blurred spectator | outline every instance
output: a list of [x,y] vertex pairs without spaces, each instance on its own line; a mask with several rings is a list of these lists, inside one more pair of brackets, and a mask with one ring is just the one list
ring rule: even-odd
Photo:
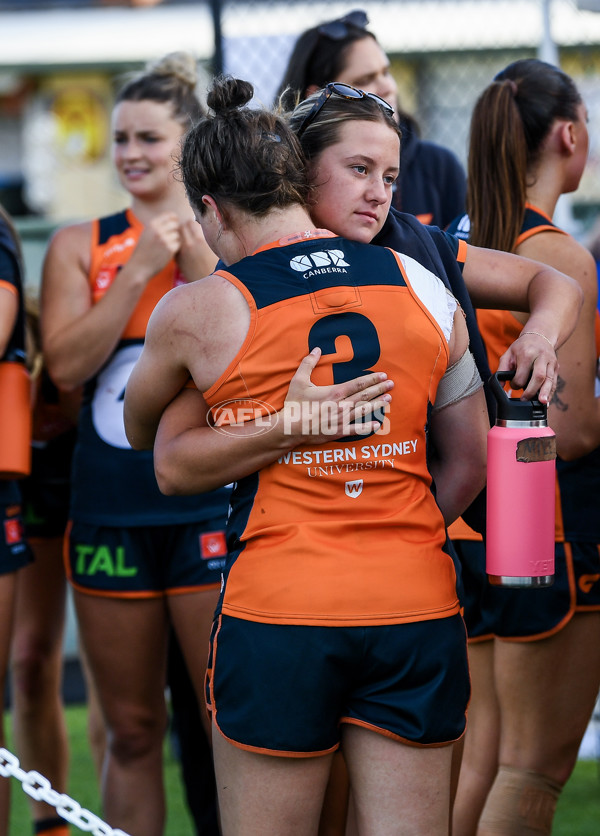
[[464,211],[466,186],[464,170],[453,152],[437,144],[421,139],[419,126],[415,118],[404,111],[399,101],[396,82],[390,71],[390,62],[373,33],[367,29],[368,19],[365,11],[355,10],[341,18],[329,21],[307,30],[300,35],[292,53],[278,93],[286,110],[290,110],[301,100],[332,81],[342,82],[380,96],[393,106],[402,133],[400,174],[392,203],[395,208],[413,215],[423,222],[445,228],[456,216]]

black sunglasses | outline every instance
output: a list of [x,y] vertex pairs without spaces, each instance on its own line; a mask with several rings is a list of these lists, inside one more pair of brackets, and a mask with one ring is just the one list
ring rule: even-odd
[[362,10],[353,10],[343,17],[324,24],[318,27],[318,33],[327,37],[333,40],[342,40],[350,34],[351,28],[365,29],[369,21],[366,13]]
[[324,88],[322,92],[309,111],[296,132],[297,137],[300,138],[305,131],[315,119],[330,97],[335,94],[347,100],[368,98],[374,100],[387,115],[391,116],[394,114],[394,110],[390,104],[380,97],[375,94],[358,89],[344,83],[330,82]]

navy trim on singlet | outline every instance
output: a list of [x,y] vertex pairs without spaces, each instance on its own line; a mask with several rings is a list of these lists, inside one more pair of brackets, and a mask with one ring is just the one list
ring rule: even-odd
[[[257,275],[255,258],[251,256],[238,261],[229,272],[245,285],[253,296],[258,309],[330,288],[368,286],[381,285],[381,273],[372,267],[373,251],[366,250],[363,244],[335,237],[324,239],[319,250],[315,251],[315,239],[299,242],[293,246],[294,256],[290,259],[288,247],[274,247],[261,252],[261,275]],[[383,265],[383,270],[391,269],[385,280],[386,285],[406,286],[406,282],[398,269],[396,260],[392,253],[380,250],[381,256],[390,263]],[[356,278],[352,280],[347,259],[351,259],[351,268]],[[300,269],[294,269],[291,264],[296,264]]]
[[7,272],[0,275],[1,279],[13,285],[18,295],[18,306],[16,322],[3,355],[0,360],[7,360],[25,362],[25,314],[24,291],[24,269],[19,249],[10,229],[0,216],[0,246],[7,258],[5,259]]
[[[227,562],[222,574],[225,581],[231,568],[241,553],[245,549],[246,543],[240,540],[240,536],[247,528],[249,518],[254,505],[254,501],[258,488],[260,473],[256,472],[241,479],[236,482],[230,499],[229,514],[227,518],[226,529],[227,551]],[[215,618],[219,615],[221,611],[223,596],[226,584],[223,582],[219,599],[215,612]]]
[[564,231],[562,230],[542,213],[528,206],[525,209],[523,220],[519,234],[519,236],[541,227],[551,227],[562,233]]
[[99,219],[99,227],[98,244],[101,245],[105,244],[111,236],[119,235],[126,231],[130,226],[126,211],[122,211]]

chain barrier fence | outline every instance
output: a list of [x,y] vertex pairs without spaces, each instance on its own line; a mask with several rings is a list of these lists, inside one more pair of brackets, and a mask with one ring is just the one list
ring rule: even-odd
[[42,801],[54,807],[60,816],[83,831],[98,836],[130,836],[120,829],[114,829],[97,816],[84,808],[76,801],[64,793],[60,793],[53,789],[48,779],[36,771],[32,770],[27,772],[21,769],[19,759],[5,748],[0,748],[0,776],[7,778],[11,776],[21,782],[23,790],[33,799],[37,801]]

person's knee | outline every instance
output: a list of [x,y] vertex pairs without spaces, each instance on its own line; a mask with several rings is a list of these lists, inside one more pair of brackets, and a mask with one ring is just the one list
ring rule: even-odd
[[122,718],[108,727],[107,732],[107,744],[111,755],[123,766],[162,752],[162,748],[166,727],[166,715],[160,717],[149,714],[138,715],[134,717]]
[[43,642],[30,641],[13,650],[11,658],[11,680],[16,699],[20,698],[27,702],[35,702],[36,700],[48,698],[47,687],[55,677],[56,662],[49,647]]
[[479,823],[478,836],[495,836],[500,833],[504,836],[551,836],[552,824],[558,798],[562,789],[562,785],[548,777],[532,770],[501,766],[489,794]]

